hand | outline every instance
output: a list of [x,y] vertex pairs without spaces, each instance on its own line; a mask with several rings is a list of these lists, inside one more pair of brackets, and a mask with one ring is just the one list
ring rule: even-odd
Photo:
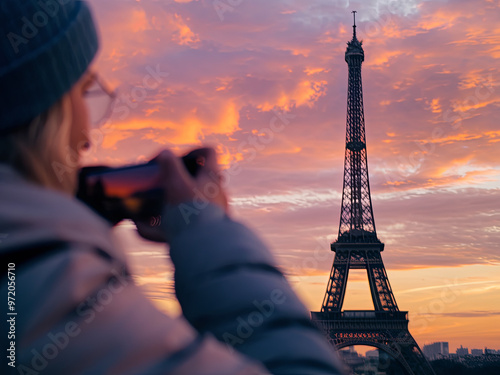
[[[172,205],[176,205],[200,200],[216,204],[223,208],[227,213],[228,207],[228,203],[226,195],[221,185],[221,179],[215,150],[211,148],[199,149],[200,154],[199,163],[201,166],[195,178],[191,176],[180,159],[168,150],[162,151],[155,159],[158,163],[160,167],[160,180],[165,192],[164,203]],[[140,235],[145,238],[157,242],[166,242],[164,234],[158,222],[153,221],[134,220]]]
[[174,205],[202,200],[202,201],[217,204],[227,211],[228,205],[226,195],[221,185],[221,177],[215,150],[211,148],[204,148],[195,151],[197,158],[196,163],[200,166],[195,178],[189,174],[181,160],[170,151],[166,150],[159,154],[156,160],[160,166],[166,204]]

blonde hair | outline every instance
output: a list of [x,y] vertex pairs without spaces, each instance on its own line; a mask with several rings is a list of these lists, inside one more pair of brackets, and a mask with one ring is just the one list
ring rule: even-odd
[[70,147],[70,139],[72,120],[71,98],[66,94],[46,111],[42,113],[20,128],[0,137],[0,162],[11,166],[29,180],[45,187],[63,191],[69,193],[73,193],[76,186],[76,171],[63,175],[56,170],[56,165],[68,165],[67,160]]

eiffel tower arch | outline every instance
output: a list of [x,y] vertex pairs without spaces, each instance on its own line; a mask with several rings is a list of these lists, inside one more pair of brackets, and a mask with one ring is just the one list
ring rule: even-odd
[[[365,345],[379,348],[394,358],[409,375],[420,375],[435,374],[410,332],[408,328],[408,312],[399,310],[389,282],[381,254],[384,249],[384,245],[377,236],[372,206],[369,180],[366,145],[361,70],[361,66],[364,59],[364,51],[356,36],[355,11],[354,15],[353,38],[348,44],[345,57],[348,67],[347,123],[342,202],[338,238],[330,247],[336,253],[322,306],[320,312],[311,312],[312,321],[322,329],[330,343],[338,349],[356,345]],[[342,310],[350,269],[365,269],[367,274],[374,310]]]

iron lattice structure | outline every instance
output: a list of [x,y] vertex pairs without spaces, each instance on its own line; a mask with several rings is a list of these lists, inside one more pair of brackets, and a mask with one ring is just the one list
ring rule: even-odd
[[[377,236],[371,199],[367,159],[361,70],[364,54],[361,41],[357,40],[355,19],[354,18],[353,37],[348,44],[345,56],[349,71],[348,76],[346,143],[341,214],[337,241],[331,244],[331,250],[335,252],[335,257],[322,307],[320,312],[311,312],[312,319],[324,332],[330,342],[338,349],[354,345],[367,345],[376,347],[384,351],[397,360],[409,375],[426,375],[434,372],[408,329],[408,312],[399,310],[387,276],[381,255],[384,245]],[[366,269],[374,308],[374,311],[342,311],[349,269]]]

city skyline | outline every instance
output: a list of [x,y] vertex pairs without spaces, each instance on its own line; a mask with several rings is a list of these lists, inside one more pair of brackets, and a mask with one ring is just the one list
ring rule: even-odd
[[[460,349],[464,349],[468,350],[468,355],[478,355],[480,354],[473,354],[472,351],[475,350],[481,350],[481,355],[485,355],[485,349],[489,351],[491,350],[499,353],[492,353],[495,354],[500,354],[500,349],[484,347],[478,348],[472,348],[464,346],[460,344],[460,346],[456,348],[454,352],[450,351],[447,355],[456,355]],[[353,351],[361,355],[366,356],[368,352],[372,352],[382,350],[374,347],[361,345],[354,346]],[[422,345],[424,353],[427,357],[427,355],[424,350],[425,347],[431,346],[434,344],[444,343],[449,345],[450,342],[442,341],[435,342]],[[346,347],[341,350],[350,350],[352,347]]]
[[[234,216],[256,229],[271,246],[279,262],[310,310],[320,308],[334,254],[328,248],[338,233],[344,152],[347,76],[343,54],[352,29],[352,10],[357,9],[358,37],[364,40],[366,58],[363,68],[363,79],[370,179],[377,230],[386,247],[382,256],[400,309],[409,311],[410,330],[420,346],[447,336],[450,342],[477,348],[476,341],[498,348],[500,305],[499,299],[500,183],[497,122],[500,118],[498,77],[499,31],[496,21],[500,6],[492,1],[385,2],[305,1],[248,2],[178,1],[164,2],[91,1],[102,31],[103,48],[96,67],[113,86],[121,86],[122,98],[108,128],[95,136],[88,162],[117,165],[145,161],[165,146],[181,153],[206,142],[218,146],[222,162],[231,172],[228,185]],[[166,311],[179,312],[171,292],[171,269],[163,247],[137,239],[129,223],[116,229],[149,296]],[[368,288],[364,275],[352,273],[345,309],[373,308],[365,305]]]

